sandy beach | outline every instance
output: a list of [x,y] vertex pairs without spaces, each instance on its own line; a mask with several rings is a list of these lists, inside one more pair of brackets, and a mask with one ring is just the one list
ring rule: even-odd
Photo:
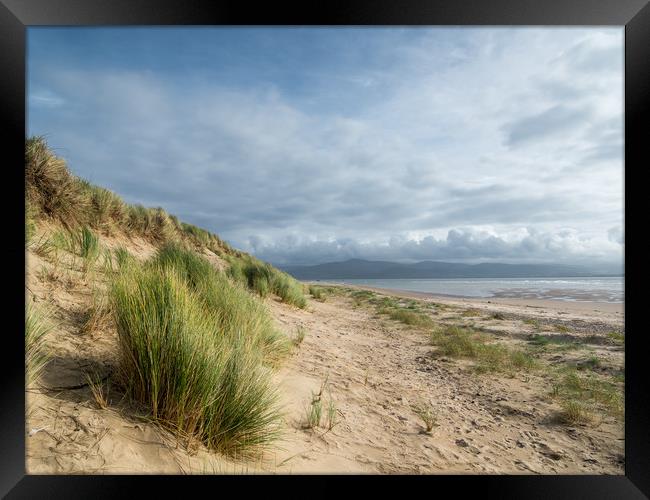
[[[624,431],[621,417],[598,411],[591,422],[568,424],[560,421],[561,406],[550,392],[557,379],[553,370],[568,363],[578,366],[589,358],[598,357],[597,371],[605,377],[623,373],[624,348],[610,340],[611,332],[624,332],[622,308],[615,305],[505,299],[465,299],[375,289],[373,297],[416,302],[438,325],[462,325],[476,329],[507,348],[527,348],[535,335],[575,343],[573,349],[540,348],[536,355],[547,368],[526,372],[477,374],[469,360],[437,355],[426,330],[391,320],[370,303],[353,296],[362,287],[335,287],[321,300],[309,299],[307,309],[298,309],[271,297],[265,300],[279,329],[292,336],[299,327],[306,332],[304,340],[274,376],[281,398],[285,417],[279,442],[254,461],[237,461],[209,452],[199,444],[182,441],[139,416],[139,410],[125,402],[117,388],[110,388],[107,408],[98,407],[89,387],[84,385],[84,374],[91,369],[109,377],[117,362],[117,337],[110,325],[89,335],[80,333],[79,312],[92,298],[90,283],[71,279],[66,285],[41,279],[49,263],[29,252],[28,286],[37,301],[47,300],[55,305],[59,326],[50,339],[55,357],[44,375],[41,389],[29,389],[26,429],[27,473],[201,473],[405,473],[624,474]],[[322,425],[306,429],[305,422],[311,400],[321,390],[323,405]],[[414,408],[425,404],[434,410],[436,425],[428,433]],[[154,249],[144,241],[131,247],[141,258],[150,255]],[[326,413],[330,405],[335,416],[328,427]],[[211,260],[218,266],[219,257],[212,255]]]
[[[277,455],[281,470],[297,472],[480,473],[598,473],[621,474],[623,470],[623,426],[610,418],[604,418],[597,427],[567,426],[556,421],[557,408],[547,396],[551,378],[544,374],[523,374],[513,377],[471,376],[466,363],[431,357],[431,347],[422,333],[391,321],[378,321],[373,311],[362,307],[351,307],[344,299],[328,299],[325,303],[313,302],[308,313],[283,311],[274,304],[274,314],[285,328],[303,324],[310,332],[297,355],[281,373],[292,412],[299,414],[312,391],[316,393],[326,377],[333,396],[345,416],[340,425],[326,434],[299,431],[299,419],[295,419],[292,444],[284,454]],[[445,298],[382,290],[374,290],[387,295],[418,298],[445,304],[450,308],[445,316],[451,318],[463,311],[472,310],[471,323],[493,330],[506,344],[515,344],[538,331],[557,336],[554,324],[563,324],[564,335],[591,343],[589,349],[610,361],[612,368],[622,363],[623,350],[602,343],[606,331],[623,328],[620,315],[606,307],[601,310],[557,304]],[[439,425],[430,436],[423,433],[422,425],[411,406],[425,400],[437,408]],[[555,354],[554,363],[562,362],[576,353]],[[497,311],[506,314],[506,320],[496,321],[488,318]],[[533,317],[544,321],[533,326],[522,322]]]
[[[454,305],[488,306],[507,305],[514,306],[515,309],[523,307],[528,308],[547,309],[556,313],[578,313],[582,312],[613,313],[622,315],[624,311],[624,303],[608,302],[594,300],[572,301],[534,298],[512,297],[473,298],[413,291],[382,288],[368,286],[350,285],[344,285],[349,288],[364,289],[395,296],[421,299]],[[308,282],[313,285],[342,286],[337,283],[319,282]]]

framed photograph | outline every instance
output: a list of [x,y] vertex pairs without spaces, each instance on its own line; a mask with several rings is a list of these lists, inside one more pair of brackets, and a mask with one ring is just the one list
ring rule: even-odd
[[0,490],[7,498],[114,497],[142,481],[166,489],[187,477],[238,487],[305,481],[330,486],[362,482],[364,489],[404,480],[425,488],[477,488],[499,498],[647,498],[650,494],[650,433],[642,330],[629,322],[640,317],[636,262],[626,278],[629,215],[643,209],[632,204],[630,177],[648,163],[646,126],[650,83],[650,7],[645,0],[505,1],[353,2],[308,8],[248,7],[230,2],[132,2],[0,0],[1,99],[8,146],[7,213],[16,214],[9,243],[25,237],[25,260],[14,266],[7,287],[24,287],[25,296],[7,293],[10,318],[25,318],[25,344],[13,333],[7,360]]

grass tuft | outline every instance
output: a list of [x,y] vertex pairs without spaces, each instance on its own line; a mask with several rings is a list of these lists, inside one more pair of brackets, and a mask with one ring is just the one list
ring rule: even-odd
[[234,280],[245,284],[250,289],[262,297],[272,293],[280,297],[282,301],[300,308],[305,308],[307,303],[304,293],[302,284],[289,275],[268,264],[249,256],[246,258],[240,258],[230,259],[230,267],[227,274]]
[[603,411],[617,418],[622,418],[624,414],[624,395],[621,387],[615,382],[591,372],[581,372],[574,368],[566,368],[558,372],[555,382],[552,387],[552,396],[559,399],[561,407],[565,410],[579,404],[582,413],[593,413],[597,411]]
[[86,211],[87,201],[77,180],[69,171],[64,160],[56,156],[49,148],[44,137],[31,137],[26,140],[25,153],[25,166],[26,192],[28,201],[35,211],[46,217],[56,219],[66,227],[71,227],[79,223],[81,218]]
[[87,227],[83,227],[80,232],[76,236],[76,243],[79,254],[82,258],[89,262],[94,262],[99,257],[100,249],[99,241],[96,235]]
[[304,326],[300,325],[296,328],[296,332],[295,335],[292,339],[292,343],[293,343],[295,347],[297,347],[301,345],[306,335],[306,330]]
[[392,307],[382,307],[377,310],[381,314],[387,314],[392,319],[408,325],[424,328],[433,326],[434,324],[433,320],[426,314],[418,311],[414,311],[400,306]]
[[[276,437],[279,412],[276,393],[271,384],[268,371],[261,363],[263,354],[247,339],[245,330],[225,331],[229,324],[223,320],[228,308],[206,307],[208,301],[198,285],[189,265],[183,269],[160,265],[164,258],[159,255],[158,262],[144,266],[131,266],[116,278],[111,288],[112,305],[121,347],[120,378],[130,397],[148,406],[155,420],[184,434],[195,436],[210,448],[226,453],[237,454],[264,447]],[[229,295],[223,289],[221,295]]]
[[534,328],[539,330],[541,327],[540,322],[536,319],[532,318],[528,318],[528,319],[523,320],[523,324],[524,323],[533,327]]
[[38,380],[42,372],[49,360],[49,356],[46,344],[46,337],[52,326],[49,318],[50,314],[48,310],[37,306],[32,303],[28,303],[26,308],[25,325],[26,365],[26,380],[28,385]]
[[99,409],[106,409],[109,405],[108,400],[108,396],[109,386],[107,383],[107,389],[105,394],[103,387],[103,381],[98,374],[91,375],[90,373],[86,373],[86,380],[95,401]]
[[460,327],[455,325],[436,329],[431,333],[431,341],[433,345],[437,346],[441,354],[456,358],[466,358],[473,359],[477,362],[476,369],[479,373],[492,372],[500,372],[527,371],[536,367],[536,360],[527,352],[508,348],[502,345],[487,342],[486,338],[482,335],[469,328]]
[[167,244],[158,251],[150,266],[173,270],[179,274],[192,291],[196,293],[206,310],[217,313],[216,319],[224,335],[230,338],[241,336],[250,344],[261,349],[267,361],[274,363],[279,361],[290,352],[291,341],[274,327],[272,318],[263,303],[249,293],[241,285],[231,282],[208,261],[191,250],[184,248],[177,244]]
[[619,345],[624,345],[625,341],[625,337],[624,333],[616,332],[611,332],[607,334],[607,336],[614,344]]
[[309,293],[314,299],[322,302],[325,301],[325,289],[321,287],[313,285],[309,285],[308,289]]
[[306,413],[306,420],[303,428],[313,429],[319,426],[321,422],[322,416],[322,403],[320,399],[316,400],[313,400],[308,407]]
[[592,421],[592,416],[587,407],[581,402],[573,400],[569,400],[561,402],[562,411],[559,418],[565,423],[570,425],[579,424],[586,424]]
[[433,427],[438,425],[436,415],[431,405],[422,403],[412,407],[412,409],[417,416],[423,421],[425,428],[425,433],[431,433]]
[[328,402],[327,409],[327,426],[328,430],[332,430],[334,426],[338,424],[338,410],[335,402],[332,397],[330,392],[330,398]]

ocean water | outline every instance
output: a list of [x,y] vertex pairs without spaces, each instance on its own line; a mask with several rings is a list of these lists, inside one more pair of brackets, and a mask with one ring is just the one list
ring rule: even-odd
[[494,297],[548,299],[565,301],[621,303],[624,299],[624,277],[592,277],[588,278],[508,278],[442,279],[363,279],[325,280],[334,283],[342,283],[354,285],[365,285],[373,287],[407,291],[424,292],[450,296],[487,298]]

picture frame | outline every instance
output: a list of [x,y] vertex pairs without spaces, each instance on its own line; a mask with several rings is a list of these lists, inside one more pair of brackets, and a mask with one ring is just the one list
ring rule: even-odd
[[[8,259],[20,261],[18,245],[24,225],[20,219],[24,205],[24,194],[14,187],[25,181],[17,165],[24,160],[25,110],[26,29],[30,26],[180,25],[500,25],[625,26],[625,185],[630,188],[642,167],[648,165],[647,128],[650,90],[650,6],[646,0],[570,0],[560,1],[508,0],[478,1],[466,0],[354,1],[281,7],[272,3],[261,4],[254,9],[245,4],[228,1],[211,2],[206,0],[192,2],[128,0],[0,0],[0,66],[3,70],[0,97],[7,148],[6,213],[12,214],[11,234],[7,239]],[[204,486],[246,488],[255,483],[256,488],[282,487],[281,483],[298,481],[311,488],[331,488],[338,483],[362,482],[364,488],[385,489],[387,485],[398,486],[395,481],[406,481],[432,492],[443,486],[449,491],[466,493],[469,486],[496,498],[650,498],[650,396],[644,382],[647,378],[644,363],[643,330],[634,331],[631,321],[639,321],[633,311],[640,307],[640,293],[632,291],[639,281],[634,260],[625,281],[625,331],[632,331],[626,343],[625,476],[470,476],[429,476],[423,477],[377,476],[260,476],[256,477],[210,476],[192,477]],[[25,298],[9,291],[5,303],[12,319],[5,338],[12,338],[10,353],[3,364],[5,386],[0,431],[0,493],[8,498],[107,498],[124,495],[140,486],[163,490],[180,485],[187,478],[175,476],[45,476],[25,475],[25,389],[21,338],[16,332]],[[19,263],[6,263],[12,272],[5,284],[9,290],[23,286],[25,277]],[[639,200],[626,193],[625,213],[632,214],[640,212]],[[626,244],[640,237],[628,230]],[[291,491],[299,491],[300,485],[291,484]]]

